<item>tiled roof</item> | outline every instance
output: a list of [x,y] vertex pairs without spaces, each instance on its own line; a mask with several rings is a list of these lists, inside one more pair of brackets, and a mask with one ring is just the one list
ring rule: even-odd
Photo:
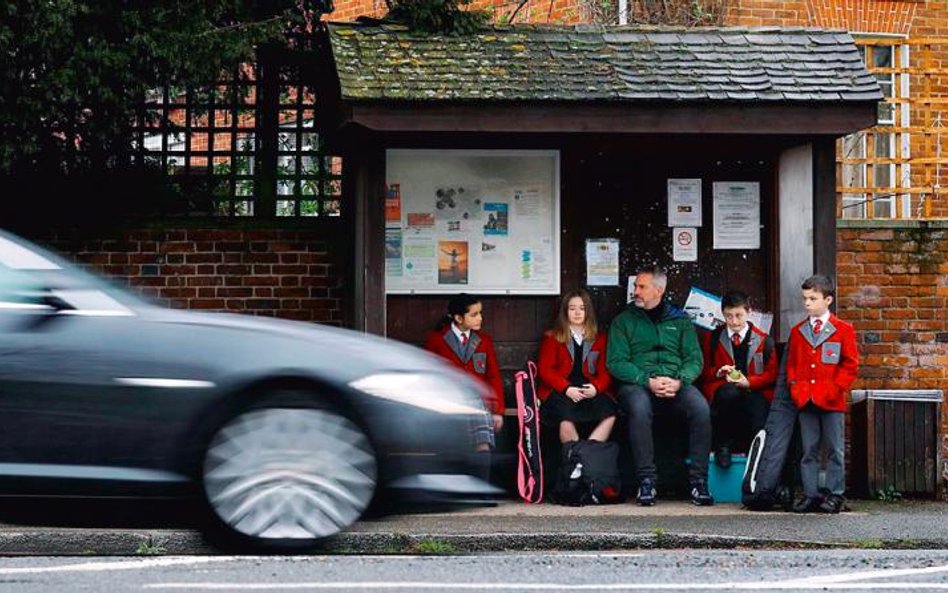
[[590,101],[736,101],[740,102],[875,101],[883,99],[878,84],[868,72],[849,32],[832,30],[767,28],[747,29],[719,28],[684,29],[664,28],[518,25],[492,28],[472,36],[416,37],[400,26],[331,23],[328,29],[344,100],[376,100],[467,101],[471,100]]

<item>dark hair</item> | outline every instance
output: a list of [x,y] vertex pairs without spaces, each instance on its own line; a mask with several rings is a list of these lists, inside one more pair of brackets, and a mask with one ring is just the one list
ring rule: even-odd
[[570,330],[568,316],[569,301],[577,297],[581,299],[585,309],[584,338],[590,341],[594,341],[598,330],[596,318],[591,297],[587,291],[580,289],[569,292],[563,296],[561,300],[558,315],[552,331],[555,338],[561,343],[566,343],[570,338]]
[[822,293],[823,297],[833,297],[835,294],[835,283],[832,278],[824,275],[813,275],[806,279],[802,284],[801,289],[813,290]]
[[749,295],[741,291],[733,290],[726,293],[722,299],[721,305],[721,309],[742,307],[749,310],[751,308]]
[[459,315],[463,317],[468,311],[470,307],[482,301],[478,296],[465,293],[460,293],[450,298],[448,305],[448,312],[437,324],[436,329],[441,329],[446,327],[451,324],[454,320],[455,315]]

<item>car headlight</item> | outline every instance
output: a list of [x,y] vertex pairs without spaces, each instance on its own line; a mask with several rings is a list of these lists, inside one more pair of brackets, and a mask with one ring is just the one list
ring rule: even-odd
[[350,386],[361,391],[377,397],[444,414],[459,415],[485,414],[485,408],[473,393],[462,383],[438,375],[419,373],[398,373],[392,372],[375,374],[350,382]]

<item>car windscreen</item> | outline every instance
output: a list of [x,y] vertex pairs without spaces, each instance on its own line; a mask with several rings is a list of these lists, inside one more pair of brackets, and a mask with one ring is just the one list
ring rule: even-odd
[[21,300],[34,298],[39,294],[52,293],[76,310],[104,312],[112,311],[121,312],[142,303],[140,299],[96,276],[80,269],[76,266],[40,248],[0,232],[0,295]]

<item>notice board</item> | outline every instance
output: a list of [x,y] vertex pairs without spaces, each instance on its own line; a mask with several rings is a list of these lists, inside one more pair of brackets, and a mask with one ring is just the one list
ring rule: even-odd
[[559,152],[519,150],[398,150],[387,150],[385,212],[386,292],[394,294],[494,293],[499,294],[560,294],[559,197]]

